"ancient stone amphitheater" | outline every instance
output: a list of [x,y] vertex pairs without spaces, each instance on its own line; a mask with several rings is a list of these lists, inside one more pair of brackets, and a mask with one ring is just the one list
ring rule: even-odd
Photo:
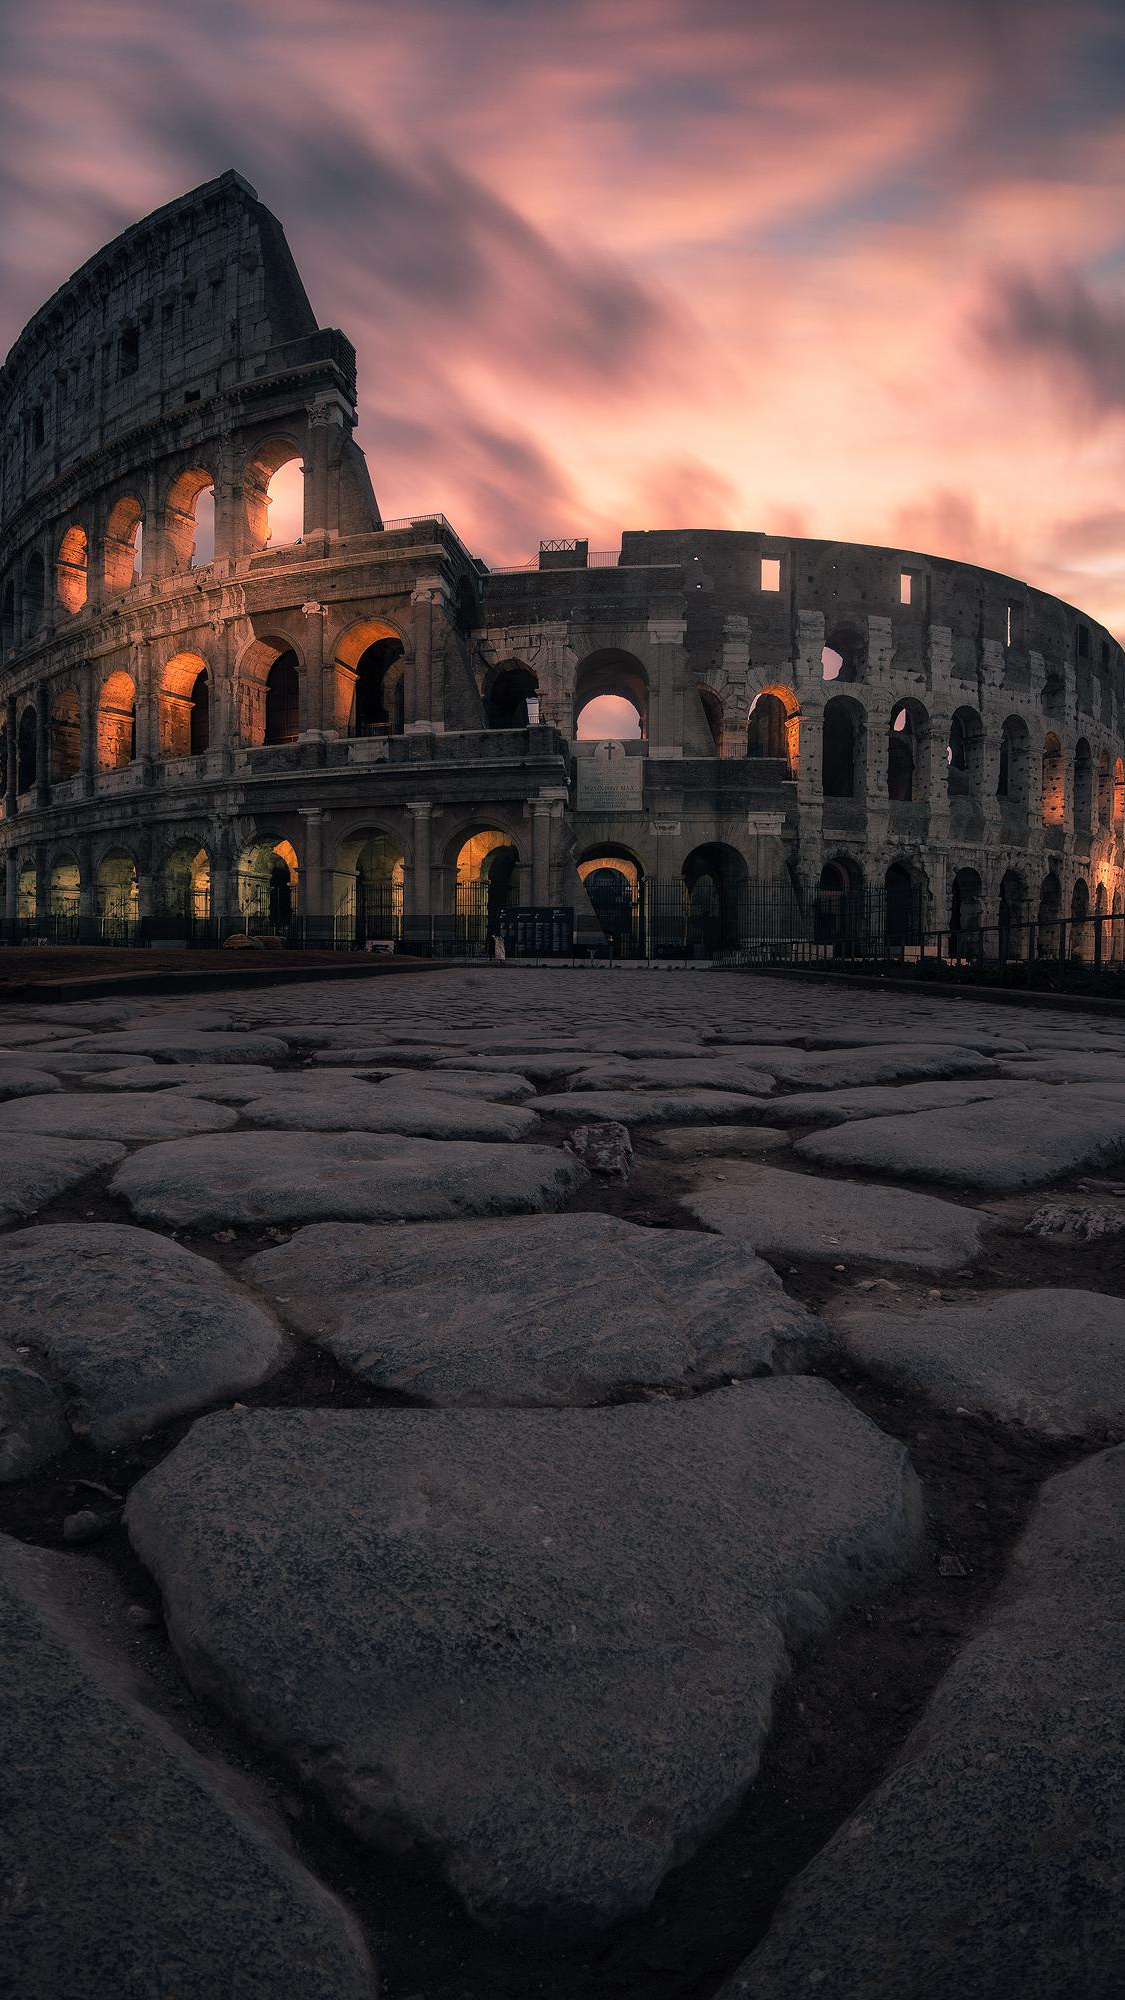
[[[93,257],[26,326],[0,373],[0,638],[6,711],[3,810],[7,935],[208,940],[243,929],[343,944],[396,935],[419,948],[478,950],[508,911],[576,911],[578,939],[628,953],[707,954],[764,932],[831,940],[848,910],[876,908],[886,937],[907,949],[925,927],[945,928],[951,949],[1010,934],[1020,950],[1057,950],[1061,918],[1079,955],[1093,934],[1115,954],[1119,927],[1086,921],[1124,909],[1123,651],[1109,633],[1074,608],[1010,578],[914,552],[723,531],[626,532],[619,552],[545,541],[534,565],[497,571],[472,556],[442,514],[383,522],[357,445],[355,352],[341,331],[319,328],[278,223],[239,175],[228,173],[149,216]],[[282,533],[278,494],[303,486],[300,521]]]

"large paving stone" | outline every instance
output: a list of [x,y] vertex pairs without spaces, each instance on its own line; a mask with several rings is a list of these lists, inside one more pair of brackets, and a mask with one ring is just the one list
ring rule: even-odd
[[158,1062],[177,1064],[271,1062],[284,1059],[288,1053],[288,1044],[276,1036],[216,1030],[179,1029],[174,1025],[100,1035],[89,1043],[75,1044],[76,1052],[86,1052],[148,1056]]
[[1057,1084],[1099,1082],[1125,1087],[1125,1052],[1076,1051],[1065,1055],[1053,1054],[1047,1057],[1007,1062],[1004,1074],[1042,1084]]
[[298,1863],[247,1780],[196,1754],[135,1697],[123,1673],[97,1654],[71,1605],[76,1591],[91,1575],[90,1564],[24,1546],[0,1537],[0,1649],[5,1695],[0,1707],[0,1865],[7,1888],[2,1911],[4,1991],[25,2000],[210,2000],[221,1994],[251,2000],[374,2000],[375,1978],[355,1926],[335,1899]]
[[1114,2000],[1125,1988],[1125,1905],[1120,1892],[1121,1855],[1125,1852],[1125,1601],[1121,1552],[1125,1542],[1125,1448],[1117,1447],[1048,1482],[1016,1555],[999,1606],[945,1676],[888,1778],[868,1795],[789,1890],[763,1943],[719,2000],[805,2000],[812,1992],[840,2000],[954,2000]]
[[561,1405],[598,1403],[640,1387],[698,1386],[730,1378],[800,1369],[823,1339],[821,1324],[786,1296],[772,1270],[745,1247],[697,1231],[648,1229],[593,1213],[401,1228],[329,1224],[302,1230],[287,1244],[254,1257],[245,1270],[290,1322],[325,1345],[351,1370],[377,1385],[436,1405]]
[[237,1113],[224,1106],[175,1092],[137,1092],[112,1096],[100,1091],[83,1091],[48,1097],[37,1097],[0,1105],[0,1133],[33,1133],[111,1139],[130,1144],[227,1129],[237,1123]]
[[564,1118],[575,1123],[610,1120],[632,1127],[655,1124],[699,1124],[744,1121],[756,1118],[763,1100],[745,1093],[697,1088],[672,1091],[655,1089],[633,1090],[592,1090],[577,1087],[536,1098],[535,1111]]
[[55,1075],[33,1065],[29,1060],[14,1055],[10,1057],[0,1054],[0,1101],[19,1099],[36,1095],[61,1091],[62,1086]]
[[376,1070],[362,1069],[357,1073],[366,1080],[380,1080],[412,1089],[445,1090],[486,1099],[499,1103],[521,1103],[534,1096],[534,1086],[525,1076],[516,1074],[494,1074],[455,1069],[416,1070],[407,1068],[391,1069]]
[[8,1149],[0,1184],[0,1227],[7,1227],[29,1216],[97,1171],[115,1164],[124,1157],[125,1149],[121,1143],[24,1134]]
[[56,1078],[63,1076],[100,1076],[104,1073],[116,1073],[125,1069],[145,1069],[152,1087],[160,1087],[168,1073],[167,1068],[154,1062],[150,1059],[121,1054],[113,1055],[88,1050],[84,1052],[45,1050],[36,1050],[34,1059],[38,1068],[47,1071]]
[[774,1077],[765,1071],[709,1054],[688,1059],[616,1061],[594,1064],[571,1079],[570,1088],[584,1090],[670,1090],[699,1088],[767,1095],[774,1089]]
[[808,1176],[734,1160],[726,1162],[721,1180],[715,1168],[704,1171],[684,1200],[685,1207],[706,1227],[746,1242],[764,1256],[835,1262],[853,1260],[941,1271],[970,1264],[980,1250],[981,1218],[973,1211],[912,1191]]
[[894,1085],[875,1085],[808,1092],[802,1091],[775,1098],[760,1113],[769,1122],[788,1127],[808,1124],[837,1125],[863,1119],[942,1109],[1003,1097],[1018,1098],[1025,1085],[983,1078]]
[[1092,1097],[1079,1102],[1047,1089],[1030,1097],[1023,1093],[934,1112],[861,1120],[833,1131],[812,1134],[797,1142],[796,1152],[829,1167],[843,1166],[938,1181],[957,1187],[1003,1192],[1041,1184],[1084,1167],[1113,1164],[1125,1157],[1125,1101],[1099,1103]]
[[150,1231],[114,1224],[69,1224],[27,1229],[0,1240],[0,1337],[45,1363],[51,1378],[69,1390],[68,1415],[73,1429],[106,1449],[131,1441],[177,1416],[257,1386],[289,1357],[289,1347],[271,1312],[209,1260]]
[[269,1090],[298,1087],[306,1081],[307,1073],[299,1069],[275,1070],[264,1064],[162,1064],[150,1060],[140,1064],[130,1059],[122,1058],[129,1066],[113,1072],[98,1075],[91,1087],[101,1091],[149,1091],[174,1092],[208,1098],[219,1103],[241,1104]]
[[530,1140],[541,1127],[535,1111],[474,1097],[465,1093],[351,1083],[342,1088],[325,1082],[319,1091],[301,1092],[280,1089],[244,1104],[242,1116],[247,1123],[280,1131],[358,1132],[393,1133],[429,1139],[510,1142]]
[[475,1917],[495,1925],[557,1927],[570,1936],[646,1904],[664,1873],[719,1824],[752,1782],[790,1649],[884,1587],[914,1559],[922,1526],[918,1488],[904,1452],[826,1384],[802,1377],[751,1383],[693,1398],[579,1411],[354,1411],[225,1413],[207,1418],[130,1495],[129,1535],[164,1592],[172,1644],[193,1683],[301,1771],[363,1842],[430,1849]]
[[760,1065],[771,1070],[776,1077],[802,1089],[819,1090],[969,1077],[998,1074],[992,1058],[959,1045],[946,1045],[921,1042],[822,1052],[789,1049],[763,1052]]
[[915,1391],[943,1409],[967,1408],[1045,1437],[1103,1442],[1125,1439],[1125,1301],[1107,1294],[1053,1287],[987,1295],[964,1306],[946,1303],[908,1315],[893,1308],[848,1314],[835,1323],[842,1343],[861,1367],[896,1386]]
[[69,1446],[71,1437],[56,1390],[10,1348],[0,1341],[0,1483],[22,1479]]
[[469,1054],[438,1058],[434,1068],[439,1072],[446,1066],[462,1071],[506,1075],[517,1074],[539,1085],[562,1081],[588,1067],[596,1059],[596,1052],[570,1053],[559,1050],[545,1055],[523,1052],[511,1056],[499,1055],[476,1056]]
[[558,1208],[589,1175],[565,1149],[525,1145],[435,1141],[372,1133],[308,1133],[296,1142],[289,1133],[273,1130],[208,1136],[151,1146],[130,1157],[111,1183],[139,1218],[178,1227],[214,1228],[232,1224],[278,1224],[334,1220],[398,1221],[541,1211]]

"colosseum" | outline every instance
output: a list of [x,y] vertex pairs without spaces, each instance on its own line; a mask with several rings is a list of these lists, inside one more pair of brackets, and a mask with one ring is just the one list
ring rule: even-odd
[[[547,540],[527,567],[496,570],[472,555],[442,514],[384,522],[357,443],[355,351],[340,330],[319,328],[278,222],[231,171],[142,220],[95,256],[31,319],[0,370],[0,663],[4,677],[3,806],[7,937],[190,942],[258,932],[347,947],[394,937],[411,950],[475,953],[496,933],[535,953],[579,949],[662,956],[712,955],[774,937],[830,948],[858,910],[904,952],[935,929],[955,953],[996,938],[1039,953],[1120,932],[1088,918],[1122,911],[1125,822],[1123,651],[1110,634],[1076,609],[1011,578],[918,552],[739,532],[630,530],[613,553]],[[286,480],[303,488],[302,516],[289,535],[271,534],[270,508]]]

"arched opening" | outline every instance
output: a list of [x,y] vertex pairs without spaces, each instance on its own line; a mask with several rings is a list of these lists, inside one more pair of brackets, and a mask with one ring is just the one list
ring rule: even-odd
[[884,880],[885,906],[885,933],[888,944],[896,947],[918,942],[923,925],[923,891],[921,883],[905,863],[895,862],[887,868]]
[[65,611],[72,615],[80,611],[86,604],[88,592],[88,548],[86,530],[79,525],[72,525],[65,533],[60,544],[56,567],[56,593],[58,601]]
[[644,667],[633,655],[613,649],[604,649],[590,655],[580,666],[576,677],[574,705],[575,735],[578,740],[643,739],[648,735],[648,680]]
[[23,601],[23,634],[25,638],[33,635],[43,626],[45,610],[45,567],[43,557],[39,551],[34,551],[28,559],[24,574]]
[[529,726],[533,714],[538,721],[539,683],[531,669],[521,664],[512,664],[500,670],[490,682],[486,700],[486,719],[488,728],[508,730]]
[[196,702],[200,682],[203,688],[202,749],[207,747],[208,716],[207,671],[205,662],[198,653],[186,652],[174,655],[163,669],[158,696],[158,736],[160,757],[172,760],[188,757],[194,752],[199,731],[196,722]]
[[1051,959],[1058,958],[1060,949],[1060,937],[1061,887],[1058,876],[1052,873],[1045,878],[1041,887],[1037,915],[1037,948],[1039,957]]
[[1048,732],[1043,741],[1042,754],[1042,818],[1045,826],[1063,826],[1065,817],[1064,759],[1059,737],[1052,732]]
[[288,649],[277,657],[268,671],[265,684],[264,743],[268,745],[289,743],[296,740],[300,732],[300,679],[296,654]]
[[37,748],[37,720],[35,707],[28,705],[21,712],[17,727],[17,793],[22,795],[31,792],[37,783],[38,771]]
[[1014,715],[1006,718],[1001,731],[996,795],[1004,803],[1002,809],[1005,818],[1015,827],[1025,822],[1029,795],[1029,731],[1023,719]]
[[822,653],[822,679],[846,684],[859,682],[863,677],[866,661],[866,640],[858,627],[846,624],[835,627],[827,633]]
[[862,713],[856,704],[843,697],[829,699],[824,709],[822,743],[822,789],[825,798],[847,799],[861,797],[863,792]]
[[304,469],[302,457],[293,440],[281,438],[266,441],[257,448],[246,466],[243,480],[247,535],[252,549],[277,548],[298,543],[303,535]]
[[1104,749],[1099,758],[1097,773],[1097,802],[1096,819],[1098,832],[1103,836],[1111,836],[1113,817],[1113,782],[1109,754]]
[[50,913],[55,919],[64,919],[76,924],[80,913],[81,876],[78,861],[72,853],[65,853],[56,858],[51,868],[49,881]]
[[754,697],[749,710],[746,753],[749,758],[766,758],[784,762],[789,778],[796,773],[799,748],[799,708],[795,695],[789,690],[768,687]]
[[183,919],[189,922],[206,921],[210,918],[211,868],[208,851],[194,839],[185,839],[176,843],[163,862],[158,878],[156,898],[158,912],[163,916]]
[[858,930],[863,919],[865,902],[862,869],[851,856],[837,855],[825,862],[821,870],[813,902],[813,929],[815,942],[831,945],[836,952],[846,949],[849,940]]
[[336,943],[361,947],[369,940],[401,940],[406,859],[398,841],[380,829],[367,828],[350,835],[338,848],[334,866],[334,910]]
[[1116,963],[1120,962],[1125,954],[1125,940],[1122,935],[1125,928],[1125,899],[1119,891],[1113,895],[1111,911],[1112,922],[1109,926],[1109,958]]
[[983,730],[979,714],[972,708],[964,707],[957,710],[952,717],[947,747],[948,792],[950,799],[963,798],[978,800],[981,795]]
[[103,938],[118,938],[131,935],[139,916],[139,894],[136,865],[132,856],[124,849],[111,849],[99,863],[97,874],[97,910]]
[[455,907],[460,941],[466,950],[480,949],[489,937],[499,934],[502,910],[519,903],[520,860],[510,835],[495,828],[486,828],[459,837],[455,868]]
[[205,667],[197,675],[192,685],[190,696],[191,710],[190,716],[189,755],[201,755],[208,751],[210,740],[210,689],[208,672]]
[[52,699],[49,722],[49,744],[50,776],[53,782],[65,781],[77,775],[81,764],[81,731],[79,694],[75,688],[69,687],[57,691]]
[[1109,900],[1107,887],[1103,881],[1099,881],[1096,886],[1094,901],[1094,922],[1093,933],[1094,957],[1105,963],[1111,956],[1112,926],[1109,920]]
[[16,643],[15,618],[15,584],[13,579],[7,579],[0,600],[0,650],[7,651],[14,647]]
[[1093,761],[1090,746],[1086,738],[1081,738],[1075,746],[1073,773],[1073,807],[1075,832],[1081,834],[1089,834],[1092,830],[1093,802]]
[[641,949],[643,936],[642,869],[638,860],[627,849],[611,845],[592,850],[578,863],[578,874],[613,958],[632,957]]
[[122,594],[140,579],[143,530],[143,512],[140,502],[133,496],[123,496],[112,508],[106,524],[104,550],[104,577],[107,594]]
[[1015,871],[1008,869],[1001,880],[998,907],[998,930],[999,954],[1002,959],[1023,955],[1019,948],[1020,933],[1027,920],[1027,892],[1022,877]]
[[900,803],[918,802],[925,798],[928,790],[928,774],[925,767],[928,718],[919,704],[908,700],[899,703],[892,713],[888,735],[887,783],[889,800]]
[[403,734],[405,724],[405,651],[402,641],[395,635],[378,639],[361,654],[357,665],[354,689],[354,703],[350,733],[360,737]]
[[746,904],[747,865],[742,855],[731,846],[718,842],[701,845],[686,857],[682,871],[686,902],[685,940],[689,956],[712,957],[720,953],[737,949],[745,938],[748,914]]
[[201,467],[191,467],[180,473],[170,489],[165,508],[165,530],[171,570],[175,573],[206,565],[213,561],[215,553],[215,499],[212,473]]
[[241,855],[237,867],[237,885],[238,907],[250,934],[283,934],[296,916],[298,907],[298,865],[296,851],[288,840],[259,839],[248,846]]
[[949,954],[951,958],[975,959],[982,955],[983,890],[980,875],[975,869],[966,868],[957,872],[952,883],[949,934]]
[[136,686],[127,673],[120,670],[111,674],[103,684],[99,698],[97,716],[97,737],[98,769],[103,773],[125,768],[136,756]]
[[1079,962],[1086,962],[1092,957],[1092,928],[1090,920],[1090,887],[1084,878],[1079,877],[1074,884],[1070,909],[1071,924],[1069,940],[1070,959]]
[[722,758],[724,739],[724,718],[722,702],[717,694],[710,688],[700,687],[698,691],[716,756]]
[[1049,718],[1060,722],[1064,721],[1065,699],[1065,680],[1061,674],[1054,672],[1046,676],[1042,694],[1042,713]]
[[35,920],[38,914],[37,878],[34,860],[26,859],[20,863],[17,876],[17,917],[25,921]]

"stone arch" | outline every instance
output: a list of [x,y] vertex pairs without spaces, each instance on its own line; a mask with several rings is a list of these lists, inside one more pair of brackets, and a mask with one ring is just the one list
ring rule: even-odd
[[1040,891],[1037,913],[1038,956],[1045,958],[1058,958],[1060,948],[1061,885],[1058,876],[1052,871],[1044,878]]
[[85,607],[88,594],[88,542],[85,528],[78,524],[73,524],[66,529],[60,542],[56,563],[56,598],[65,611],[74,616]]
[[97,712],[97,762],[99,771],[108,772],[125,768],[136,757],[136,686],[130,675],[123,670],[116,670],[107,677],[100,690]]
[[707,725],[709,735],[717,757],[723,757],[725,735],[725,719],[722,700],[712,687],[698,684],[696,689]]
[[1001,728],[996,796],[1005,803],[1013,819],[1026,821],[1030,792],[1030,734],[1026,722],[1019,715],[1011,714],[1005,720]]
[[111,846],[102,856],[98,864],[96,878],[97,913],[102,925],[103,933],[128,932],[137,922],[139,915],[139,887],[136,860],[131,851],[119,846]]
[[615,648],[602,648],[590,653],[579,665],[576,673],[574,699],[574,736],[582,740],[648,738],[649,683],[646,668],[634,654]]
[[644,866],[638,856],[627,847],[613,843],[604,843],[587,849],[577,865],[577,872],[591,907],[613,956],[631,956],[642,938]]
[[978,958],[982,953],[983,887],[980,874],[975,868],[965,867],[956,872],[951,887],[949,930],[949,957]]
[[486,723],[488,728],[506,730],[528,727],[533,713],[538,720],[539,683],[534,671],[524,663],[510,659],[494,669],[486,679],[484,693]]
[[384,619],[366,618],[347,626],[336,639],[331,666],[332,677],[333,723],[340,732],[352,736],[402,735],[405,725],[405,685],[406,653],[402,634]]
[[199,653],[189,651],[175,654],[166,664],[161,675],[157,698],[159,755],[164,758],[174,760],[203,752],[208,748],[210,706],[208,665]]
[[78,775],[81,767],[81,724],[79,691],[73,686],[66,686],[55,691],[52,697],[49,714],[49,775],[53,782],[66,781]]
[[1097,769],[1096,826],[1099,833],[1105,836],[1111,835],[1113,822],[1113,783],[1111,765],[1108,751],[1103,749],[1099,756]]
[[748,714],[746,752],[748,758],[770,758],[785,761],[788,777],[795,776],[798,768],[800,727],[800,706],[794,689],[782,684],[771,684],[758,691],[751,701]]
[[291,639],[282,633],[267,632],[251,641],[239,656],[235,677],[237,695],[240,742],[250,747],[261,747],[267,740],[267,695],[270,672],[278,660],[288,655],[295,662],[299,676],[303,671],[303,662]]
[[1062,722],[1065,716],[1065,679],[1059,672],[1051,672],[1046,677],[1042,688],[1041,705],[1043,714],[1051,720]]
[[845,852],[836,852],[824,860],[812,899],[812,924],[814,940],[840,950],[862,920],[865,904],[863,868],[855,858]]
[[177,840],[165,855],[157,873],[155,888],[157,908],[161,914],[190,920],[206,921],[210,915],[211,889],[211,858],[205,845],[192,835]]
[[513,833],[495,822],[477,819],[464,826],[446,842],[444,876],[452,876],[454,912],[462,929],[461,940],[467,949],[479,949],[488,937],[497,933],[501,910],[520,903],[523,870],[521,849]]
[[[271,543],[275,546],[285,546],[301,541],[301,534],[290,533],[297,517],[296,488],[298,479],[303,490],[304,464],[303,448],[292,435],[279,434],[265,438],[254,446],[244,462],[242,482],[247,540],[252,550],[261,550]],[[283,498],[275,486],[279,474],[291,466],[295,468],[291,478],[294,488],[293,505],[287,492],[285,496],[285,514],[291,517],[279,535],[273,532],[270,521],[270,508]],[[277,512],[280,520],[282,510],[278,505]]]
[[1026,883],[1017,870],[1007,869],[1000,883],[997,917],[1000,958],[1011,957],[1013,935],[1017,936],[1028,919],[1028,900]]
[[825,798],[862,798],[864,794],[864,776],[865,716],[860,704],[847,697],[832,697],[825,705],[822,726],[822,790]]
[[1086,963],[1092,956],[1091,898],[1089,884],[1084,877],[1078,876],[1072,890],[1070,909],[1069,955],[1072,960]]
[[38,779],[37,717],[35,706],[29,703],[20,712],[17,725],[16,752],[16,789],[18,794],[25,794],[33,791]]
[[843,684],[854,684],[864,679],[867,662],[867,638],[858,625],[846,621],[835,625],[826,634],[821,656],[823,680]]
[[236,884],[238,908],[247,931],[276,935],[285,932],[297,914],[299,897],[299,866],[296,851],[289,839],[260,832],[242,848],[236,867]]
[[50,914],[56,918],[64,918],[76,921],[80,913],[81,873],[77,857],[69,850],[61,850],[54,858],[50,867],[49,880]]
[[25,855],[19,862],[17,870],[17,917],[25,921],[35,920],[38,916],[38,887],[37,872],[33,855]]
[[966,705],[957,709],[951,719],[946,752],[949,797],[979,800],[982,792],[983,768],[983,729],[980,714],[976,709]]
[[400,839],[381,826],[371,825],[352,830],[338,843],[333,865],[333,900],[335,940],[361,946],[369,939],[394,940],[401,939],[406,865],[406,855]]
[[746,858],[730,844],[715,840],[696,847],[685,858],[681,872],[686,901],[685,920],[685,940],[689,955],[710,956],[737,949],[744,940],[747,919],[746,892],[748,873]]
[[215,522],[214,477],[211,471],[199,465],[192,465],[179,472],[172,481],[165,500],[163,512],[164,534],[170,569],[174,574],[212,562],[215,554]]
[[1065,818],[1065,787],[1063,751],[1059,738],[1054,732],[1048,732],[1043,739],[1041,760],[1042,780],[1042,818],[1044,825],[1063,826]]
[[886,869],[884,879],[885,919],[885,934],[889,944],[900,945],[916,942],[924,925],[925,877],[908,862],[900,858],[892,862]]
[[1093,776],[1093,760],[1089,741],[1083,737],[1075,745],[1073,764],[1073,815],[1075,833],[1086,834],[1092,832],[1094,799]]
[[888,800],[899,803],[920,802],[929,798],[929,717],[923,705],[909,698],[897,703],[891,714],[888,733],[887,768]]
[[143,541],[143,507],[135,495],[124,495],[118,499],[110,511],[105,527],[103,568],[105,588],[108,594],[121,595],[140,579]]

